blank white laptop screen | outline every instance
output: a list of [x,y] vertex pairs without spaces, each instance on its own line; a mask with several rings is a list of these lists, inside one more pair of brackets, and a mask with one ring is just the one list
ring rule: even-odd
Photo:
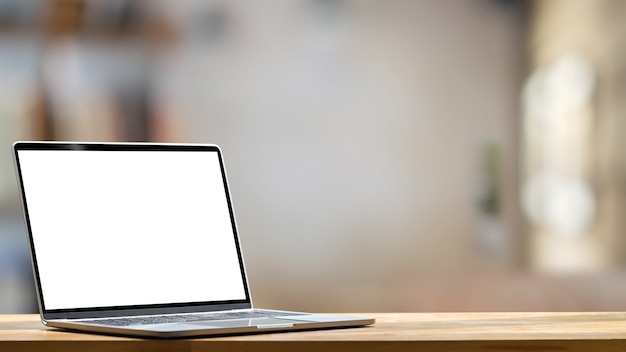
[[46,309],[61,309],[236,300],[247,299],[217,151],[148,151],[20,150],[19,158],[33,241],[36,250],[40,281]]

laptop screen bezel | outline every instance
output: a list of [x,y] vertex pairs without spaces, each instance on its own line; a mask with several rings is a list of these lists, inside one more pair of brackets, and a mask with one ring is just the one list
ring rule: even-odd
[[[221,150],[216,144],[190,144],[138,142],[132,143],[114,142],[106,143],[64,142],[50,142],[21,141],[13,143],[13,154],[23,212],[31,259],[40,312],[43,320],[111,317],[130,315],[172,314],[252,308],[252,304],[242,251],[226,174]],[[19,151],[34,150],[42,151],[57,150],[112,151],[183,151],[216,152],[218,156],[223,183],[242,277],[245,294],[245,299],[222,301],[192,302],[161,304],[157,304],[60,309],[47,309],[41,285],[37,260],[30,222],[30,216],[28,210],[28,202],[25,195],[19,156]]]

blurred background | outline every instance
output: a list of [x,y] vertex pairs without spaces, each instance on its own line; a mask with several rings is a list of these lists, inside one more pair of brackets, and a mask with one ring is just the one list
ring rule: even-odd
[[415,311],[529,311],[626,310],[626,150],[622,144],[626,137],[626,2],[618,0],[438,0],[271,0],[261,1],[55,0],[0,0],[0,313],[36,312],[31,269],[10,149],[14,140],[141,141],[217,143],[223,148],[255,305],[285,309],[346,312]]

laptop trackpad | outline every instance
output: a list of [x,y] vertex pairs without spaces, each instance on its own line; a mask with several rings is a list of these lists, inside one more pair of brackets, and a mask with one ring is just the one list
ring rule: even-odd
[[253,319],[249,319],[226,321],[202,321],[186,323],[189,324],[206,326],[219,327],[243,327],[256,326],[260,329],[267,328],[279,328],[286,327],[284,328],[292,327],[296,323],[302,323],[302,321],[284,319],[274,318],[257,318]]

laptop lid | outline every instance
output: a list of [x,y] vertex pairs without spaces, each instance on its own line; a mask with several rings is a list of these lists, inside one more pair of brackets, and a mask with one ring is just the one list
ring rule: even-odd
[[217,145],[179,144],[31,142],[16,142],[13,147],[42,318],[46,320],[57,319],[176,313],[251,308],[252,304],[221,152]]

